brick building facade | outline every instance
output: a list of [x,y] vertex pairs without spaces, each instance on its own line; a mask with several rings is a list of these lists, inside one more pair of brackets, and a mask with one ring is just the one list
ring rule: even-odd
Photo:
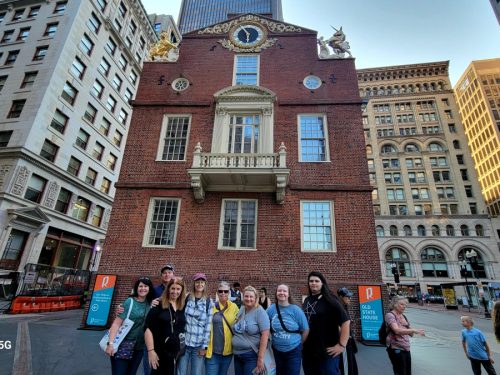
[[134,105],[129,135],[99,273],[118,274],[118,292],[114,297],[120,301],[130,289],[133,279],[140,275],[158,275],[160,267],[169,261],[175,264],[176,274],[190,277],[196,270],[208,274],[210,290],[214,292],[216,280],[240,281],[242,285],[266,286],[271,292],[279,282],[291,284],[296,296],[307,294],[306,276],[312,270],[323,271],[333,288],[346,285],[354,289],[356,284],[380,284],[381,276],[367,166],[356,71],[353,59],[318,59],[316,32],[256,15],[245,15],[183,36],[178,62],[145,63]]

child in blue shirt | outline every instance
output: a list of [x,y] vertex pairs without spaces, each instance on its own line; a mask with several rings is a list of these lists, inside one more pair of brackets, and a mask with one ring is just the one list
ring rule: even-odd
[[484,367],[488,375],[496,375],[496,372],[493,366],[494,361],[491,356],[491,352],[484,335],[481,331],[475,328],[473,319],[469,316],[462,316],[461,321],[462,325],[465,329],[462,330],[462,345],[467,358],[470,360],[473,372],[474,375],[481,375],[481,365]]

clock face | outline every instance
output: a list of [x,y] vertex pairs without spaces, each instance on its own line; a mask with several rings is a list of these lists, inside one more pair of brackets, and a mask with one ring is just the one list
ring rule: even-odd
[[312,90],[319,88],[322,84],[322,82],[320,78],[316,76],[312,75],[308,75],[310,76],[305,77],[303,81],[304,86],[309,89]]
[[264,31],[260,26],[253,24],[241,24],[232,31],[230,36],[233,43],[240,47],[247,48],[253,47],[258,45],[264,42],[266,35]]

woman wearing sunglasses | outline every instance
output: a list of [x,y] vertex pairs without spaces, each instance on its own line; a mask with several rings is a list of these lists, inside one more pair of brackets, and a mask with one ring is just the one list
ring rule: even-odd
[[226,281],[221,281],[218,286],[217,295],[217,300],[213,308],[213,315],[209,343],[206,355],[205,367],[206,371],[206,375],[226,375],[230,365],[233,356],[232,347],[232,331],[231,326],[233,325],[239,310],[237,305],[229,300],[230,292],[230,286]]

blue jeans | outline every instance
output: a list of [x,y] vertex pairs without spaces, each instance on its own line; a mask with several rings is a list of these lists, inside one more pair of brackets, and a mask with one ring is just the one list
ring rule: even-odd
[[340,375],[339,363],[341,356],[339,355],[335,357],[330,356],[326,359],[308,358],[307,356],[303,358],[303,369],[305,375]]
[[240,354],[234,354],[234,371],[235,375],[252,375],[252,371],[257,367],[257,354],[253,350]]
[[230,366],[233,355],[229,355],[225,356],[213,353],[211,358],[207,358],[205,361],[205,365],[206,375],[226,375]]
[[118,359],[111,357],[111,361],[112,375],[135,375],[143,357],[144,349],[134,350],[134,355],[133,353],[132,359],[128,360],[124,359]]
[[196,347],[186,346],[186,351],[184,355],[178,360],[178,366],[177,375],[202,375],[203,373],[204,359],[206,358],[203,356],[199,356],[198,353],[202,348],[200,347]]
[[151,367],[149,363],[147,347],[145,345],[144,349],[143,362],[143,375],[150,375],[151,373]]
[[276,365],[276,375],[300,375],[301,368],[302,352],[302,345],[298,345],[297,347],[287,352],[283,352],[276,350],[273,346],[273,351],[275,359]]

